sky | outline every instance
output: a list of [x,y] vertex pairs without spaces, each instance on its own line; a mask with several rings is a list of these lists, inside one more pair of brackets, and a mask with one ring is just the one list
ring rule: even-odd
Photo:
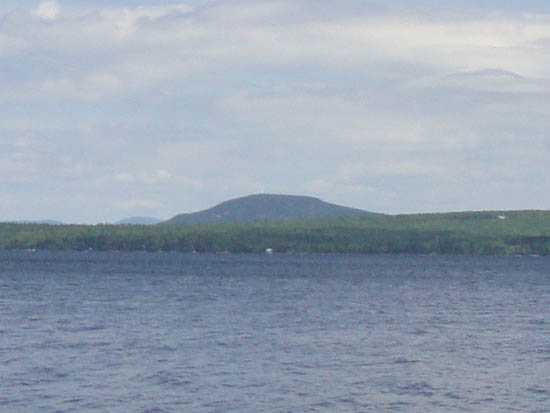
[[473,210],[550,209],[550,1],[398,0],[227,0],[151,1],[129,0],[3,0],[0,12],[0,221],[53,219],[68,223],[112,222],[129,216],[171,217],[179,213],[197,211],[231,198],[257,193],[311,195],[330,202],[389,214]]

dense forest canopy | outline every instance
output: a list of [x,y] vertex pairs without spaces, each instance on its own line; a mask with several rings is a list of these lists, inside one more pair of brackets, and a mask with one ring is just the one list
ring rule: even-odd
[[0,249],[91,250],[211,252],[263,252],[270,249],[276,252],[376,253],[497,254],[550,254],[550,211],[489,211],[483,212],[401,215],[381,215],[285,221],[263,221],[243,223],[176,224],[140,225],[65,225],[57,226],[38,224],[0,224]]

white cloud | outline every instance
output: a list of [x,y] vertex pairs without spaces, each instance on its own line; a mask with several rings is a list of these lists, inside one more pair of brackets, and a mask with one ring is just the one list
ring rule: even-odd
[[[40,73],[30,66],[23,69],[30,74],[12,80],[3,93],[21,98],[43,96],[76,99],[99,99],[154,89],[161,82],[184,83],[189,76],[220,75],[234,77],[242,68],[260,66],[273,70],[285,66],[312,66],[336,70],[351,70],[358,76],[381,75],[385,64],[411,65],[425,68],[436,80],[455,72],[472,72],[494,69],[516,73],[521,76],[545,78],[550,75],[550,51],[542,40],[550,38],[550,19],[546,16],[517,15],[446,19],[428,19],[418,16],[352,14],[338,13],[333,19],[315,18],[308,6],[309,2],[290,2],[268,1],[261,4],[254,2],[216,3],[204,9],[194,10],[185,5],[142,6],[133,8],[111,7],[85,11],[67,11],[63,19],[56,19],[61,9],[56,1],[43,1],[34,11],[35,15],[53,21],[48,27],[38,26],[30,21],[11,26],[10,31],[0,35],[0,50],[13,47],[13,38],[30,48],[27,56],[47,51],[50,70]],[[419,81],[412,71],[403,70],[399,75],[410,81]]]
[[101,10],[100,13],[105,22],[114,29],[113,34],[121,38],[126,38],[134,34],[138,28],[136,27],[140,22],[147,21],[153,21],[168,16],[181,15],[191,12],[192,8],[184,4],[177,5],[145,6],[139,6],[135,8],[106,8]]
[[[284,95],[277,94],[264,96],[243,93],[229,97],[222,102],[222,107],[244,123],[255,125],[261,133],[279,140],[288,140],[289,144],[315,147],[319,144],[330,145],[334,148],[342,147],[364,150],[375,145],[427,147],[454,148],[470,145],[477,137],[471,135],[467,125],[458,125],[448,119],[445,114],[436,117],[424,108],[417,109],[415,105],[419,95],[415,92],[404,93],[400,90],[395,98],[390,97],[396,93],[395,89],[384,90],[369,96],[370,90],[356,91],[347,95],[340,95],[338,89],[322,94],[307,94],[301,91]],[[381,106],[381,100],[390,100],[389,106]]]
[[34,15],[42,19],[49,20],[55,20],[59,14],[61,9],[59,3],[55,0],[45,0],[40,3],[37,8],[33,10]]
[[115,179],[117,182],[126,183],[133,183],[136,181],[136,177],[133,175],[129,173],[125,172],[120,172],[115,175]]
[[170,172],[168,170],[164,169],[158,169],[155,173],[157,178],[161,180],[170,179],[172,176]]
[[117,89],[121,83],[114,75],[110,74],[91,73],[82,78],[72,78],[68,77],[62,78],[60,77],[43,80],[35,90],[39,92],[41,96],[52,96],[80,100],[94,100],[112,95]]
[[[547,138],[550,85],[550,16],[509,12],[468,15],[457,12],[428,16],[400,10],[371,12],[373,8],[357,6],[358,2],[321,3],[311,0],[282,1],[216,0],[194,9],[182,4],[128,7],[94,5],[90,2],[67,2],[43,1],[32,11],[1,15],[0,121],[6,130],[0,163],[4,183],[23,179],[50,190],[55,180],[75,183],[74,187],[101,190],[111,201],[129,209],[159,198],[167,211],[187,210],[248,192],[307,192],[327,199],[367,207],[360,199],[380,200],[380,205],[414,205],[414,194],[427,199],[432,192],[451,200],[446,184],[467,195],[468,184],[495,183],[508,167],[524,180],[538,175],[548,156]],[[407,202],[398,202],[400,185],[411,189]],[[70,197],[87,208],[92,197]],[[27,199],[39,199],[35,188],[26,192]],[[429,176],[438,180],[439,190],[430,188]],[[17,140],[19,136],[31,136],[31,145]],[[76,174],[66,172],[75,165],[81,165]],[[119,197],[121,188],[127,192],[122,202]]]
[[460,72],[448,74],[443,76],[424,79],[419,79],[412,82],[407,86],[419,88],[450,88],[458,90],[508,93],[523,94],[550,94],[550,79],[525,77],[513,72],[499,69],[486,69],[468,72]]

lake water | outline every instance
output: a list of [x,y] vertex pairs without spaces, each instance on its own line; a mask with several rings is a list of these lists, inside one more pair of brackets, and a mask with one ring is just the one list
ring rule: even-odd
[[225,255],[161,253],[94,253],[0,252],[0,412],[318,412],[367,412],[371,411],[442,412],[550,411],[550,259],[533,257],[456,257],[368,255]]

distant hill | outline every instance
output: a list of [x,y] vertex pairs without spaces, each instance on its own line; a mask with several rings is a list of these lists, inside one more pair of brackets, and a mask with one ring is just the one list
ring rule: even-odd
[[5,221],[2,223],[19,224],[28,224],[47,225],[64,225],[64,223],[59,221],[53,220],[19,220],[15,221]]
[[306,196],[263,194],[256,194],[226,201],[208,209],[197,212],[180,214],[164,222],[167,223],[194,223],[217,222],[240,222],[263,221],[281,221],[303,219],[329,218],[364,215],[379,215],[374,213],[358,209],[338,205],[325,202],[317,198]]
[[162,220],[157,218],[151,217],[131,217],[120,220],[114,223],[116,225],[153,225],[162,222]]

